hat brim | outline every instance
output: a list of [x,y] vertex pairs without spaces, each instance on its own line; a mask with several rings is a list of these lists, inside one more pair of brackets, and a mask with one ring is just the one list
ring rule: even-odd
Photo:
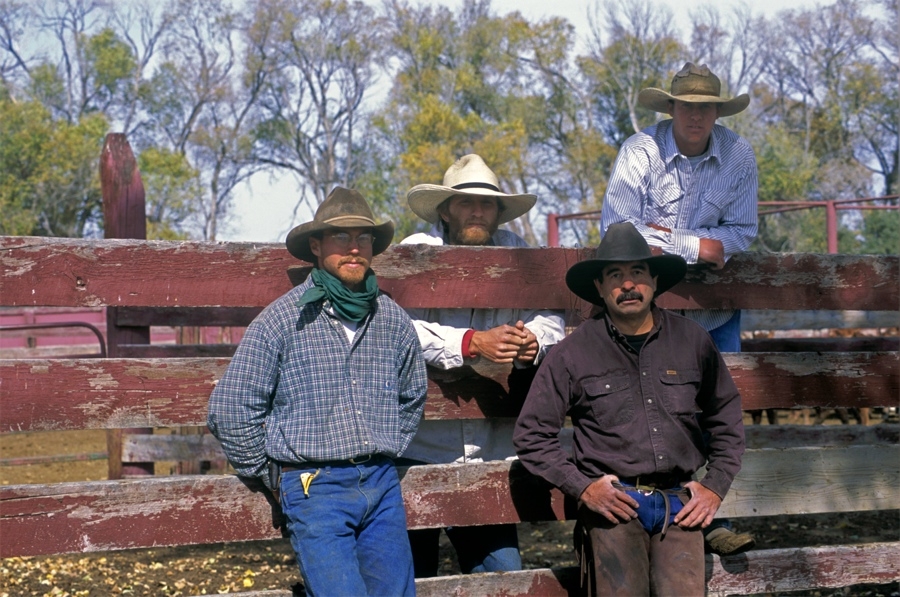
[[[579,297],[595,305],[604,305],[604,301],[597,290],[593,280],[599,278],[605,266],[612,263],[620,263],[631,259],[619,260],[589,259],[575,264],[566,272],[566,283],[569,289]],[[657,286],[654,297],[658,296],[675,286],[683,279],[687,269],[687,265],[684,259],[676,255],[657,255],[642,260],[652,264],[657,277]]]
[[639,93],[638,100],[639,105],[656,112],[669,113],[670,109],[669,101],[680,101],[692,103],[714,103],[719,104],[719,117],[726,117],[739,113],[748,107],[750,99],[748,94],[742,94],[730,99],[707,95],[686,95],[674,96],[664,90],[656,88],[646,88]]
[[441,185],[421,184],[411,188],[407,195],[407,199],[410,209],[420,218],[430,223],[437,223],[440,217],[436,208],[448,198],[455,195],[474,195],[495,197],[503,201],[504,209],[498,219],[498,224],[503,224],[511,221],[527,213],[535,204],[537,200],[536,194],[509,194],[482,188],[471,188],[463,191]]
[[373,256],[380,254],[391,244],[394,234],[394,222],[388,221],[376,226],[370,219],[351,216],[345,216],[340,218],[336,218],[324,223],[314,221],[299,225],[290,231],[286,240],[286,246],[288,250],[294,257],[315,264],[319,261],[310,249],[309,238],[315,233],[334,228],[370,228],[374,230],[375,239],[372,246]]

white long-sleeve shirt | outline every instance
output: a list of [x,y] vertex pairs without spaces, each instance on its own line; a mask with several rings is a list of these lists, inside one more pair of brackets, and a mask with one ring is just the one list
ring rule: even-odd
[[[538,364],[551,346],[559,342],[565,335],[564,318],[561,312],[546,310],[508,309],[445,309],[408,309],[421,344],[426,363],[431,366],[442,369],[456,368],[465,365],[462,350],[462,340],[468,330],[484,331],[505,324],[512,325],[521,320],[536,337],[539,348],[534,364]],[[515,458],[515,452],[511,442],[515,419],[505,419],[457,420],[424,420],[404,457],[429,463],[474,462]],[[441,224],[436,224],[429,232],[414,234],[403,240],[401,244],[446,245]],[[493,246],[516,247],[529,247],[525,240],[510,231],[499,230],[492,236]]]
[[[628,138],[618,153],[606,191],[601,218],[601,236],[612,223],[630,221],[652,246],[660,247],[666,253],[680,255],[690,264],[698,262],[700,237],[722,241],[726,261],[733,255],[747,250],[757,234],[758,173],[754,151],[747,141],[726,127],[716,124],[712,131],[708,151],[699,157],[686,157],[679,151],[672,132],[672,120],[667,118]],[[735,313],[730,310],[689,310],[684,313],[709,331],[723,324]],[[665,232],[649,227],[649,222],[672,230]]]

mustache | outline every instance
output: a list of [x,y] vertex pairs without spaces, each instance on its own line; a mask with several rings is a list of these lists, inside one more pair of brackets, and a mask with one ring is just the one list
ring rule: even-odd
[[348,256],[340,259],[338,263],[338,267],[350,263],[354,263],[362,265],[365,267],[369,267],[369,261],[361,257]]
[[644,297],[642,293],[636,290],[623,292],[616,299],[616,303],[619,304],[627,300],[635,300],[642,301]]

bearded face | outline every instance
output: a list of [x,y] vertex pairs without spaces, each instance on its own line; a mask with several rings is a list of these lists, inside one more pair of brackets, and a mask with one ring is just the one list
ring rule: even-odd
[[440,206],[439,211],[441,218],[448,225],[450,244],[478,246],[487,244],[497,229],[501,209],[495,197],[476,195],[454,195]]

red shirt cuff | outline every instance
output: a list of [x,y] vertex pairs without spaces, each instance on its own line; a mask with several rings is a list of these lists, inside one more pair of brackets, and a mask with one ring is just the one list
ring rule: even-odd
[[475,331],[474,329],[469,329],[464,335],[462,340],[462,344],[461,351],[463,358],[473,358],[477,355],[473,355],[469,352],[469,348],[472,336],[474,335]]

